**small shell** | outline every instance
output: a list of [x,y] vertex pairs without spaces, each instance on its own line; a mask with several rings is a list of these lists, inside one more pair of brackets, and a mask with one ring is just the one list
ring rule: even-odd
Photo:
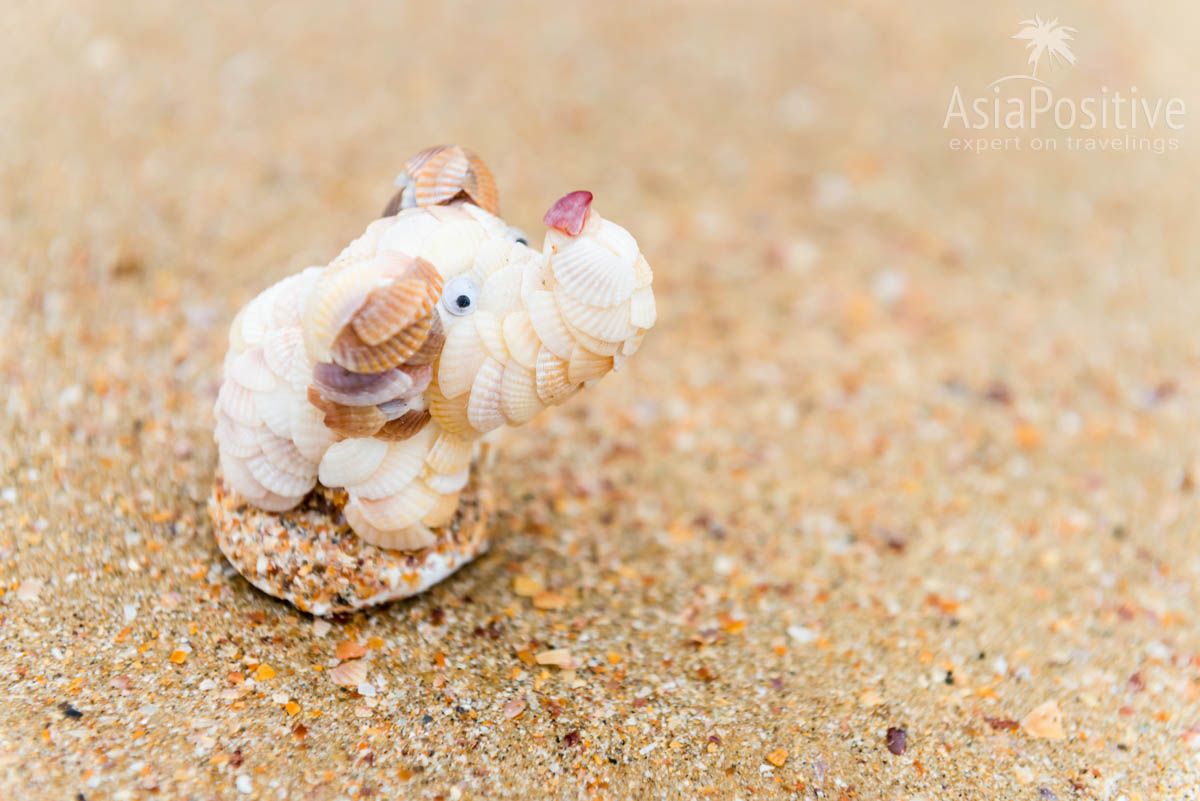
[[324,423],[324,413],[309,403],[303,398],[294,398],[291,405],[291,438],[303,456],[313,462],[320,462],[327,448],[335,442],[336,436]]
[[577,390],[578,386],[570,382],[568,376],[568,361],[559,358],[547,349],[543,348],[539,353],[536,369],[536,389],[538,397],[547,405],[553,405],[563,401]]
[[534,371],[521,366],[515,362],[510,362],[505,365],[501,391],[501,409],[508,422],[514,425],[520,425],[527,422],[543,409],[544,405],[539,398],[536,387],[536,380]]
[[634,355],[640,347],[644,339],[646,331],[642,330],[637,334],[624,342],[621,347],[621,356],[628,357]]
[[482,364],[472,385],[468,407],[468,419],[473,428],[481,432],[488,432],[505,424],[505,418],[501,410],[502,394],[501,390],[504,371],[503,362],[488,357]]
[[402,396],[413,391],[413,378],[406,372],[395,369],[373,374],[351,372],[336,364],[321,363],[315,367],[313,373],[314,385],[325,400],[353,406],[368,406],[382,403]]
[[273,329],[273,306],[279,284],[276,284],[265,290],[257,296],[241,311],[236,319],[239,323],[239,334],[242,341],[247,345],[259,345],[268,332]]
[[259,418],[274,435],[288,440],[292,439],[292,412],[294,400],[293,390],[288,387],[283,387],[273,392],[256,396],[256,408]]
[[219,454],[219,462],[223,476],[238,493],[253,502],[267,495],[268,491],[254,477],[246,465],[246,460],[231,455],[222,449]]
[[379,239],[378,248],[379,253],[391,252],[401,253],[414,258],[419,255],[429,237],[441,225],[440,221],[423,209],[414,208],[402,212],[394,218],[394,222]]
[[406,171],[412,180],[415,200],[418,206],[441,204],[452,200],[463,193],[474,203],[492,214],[498,214],[498,194],[492,173],[478,156],[471,151],[459,146],[440,146],[421,151],[406,163]]
[[365,682],[368,674],[368,663],[361,659],[342,662],[329,671],[329,675],[334,684],[343,687],[356,688]]
[[279,437],[263,430],[260,436],[260,446],[263,454],[273,467],[296,477],[310,481],[317,476],[317,466],[305,458],[290,439]]
[[643,289],[651,286],[653,279],[653,273],[651,268],[644,256],[639,254],[638,258],[635,263],[635,286],[639,289]]
[[558,291],[554,295],[564,322],[590,336],[604,341],[617,342],[624,340],[635,333],[636,327],[631,323],[629,304],[623,304],[609,308],[601,308],[584,304],[568,294]]
[[255,397],[251,391],[233,380],[226,380],[222,385],[218,393],[217,404],[218,409],[226,414],[232,421],[249,426],[256,426],[260,420],[257,414]]
[[272,308],[271,329],[275,330],[283,328],[300,327],[305,300],[313,283],[322,271],[323,267],[310,267],[303,271],[285,278],[278,285],[278,293]]
[[527,307],[531,324],[543,346],[559,357],[567,359],[576,344],[565,326],[553,293],[546,290],[538,290],[530,294],[527,300]]
[[324,413],[324,424],[334,432],[345,437],[370,437],[388,422],[385,415],[375,406],[349,406],[324,400],[315,387],[308,387],[308,400]]
[[576,343],[599,355],[614,355],[620,350],[621,342],[598,339],[579,330],[566,323],[569,334]]
[[470,272],[478,277],[480,286],[482,286],[509,264],[509,256],[515,243],[503,237],[489,237],[479,244]]
[[509,356],[502,330],[501,319],[496,315],[480,309],[471,316],[480,339],[486,351],[492,358],[502,362],[506,361]]
[[650,329],[656,321],[656,306],[653,291],[648,287],[634,292],[630,302],[630,322],[639,329]]
[[245,460],[246,467],[258,482],[269,491],[287,497],[301,496],[307,493],[312,487],[315,479],[296,476],[280,469],[270,462],[265,455],[260,455]]
[[522,309],[509,314],[503,319],[502,330],[506,348],[512,359],[521,365],[531,370],[536,366],[537,353],[541,346],[541,342],[532,326],[528,312]]
[[457,491],[452,493],[441,495],[431,510],[420,520],[425,526],[434,527],[440,527],[448,525],[452,522],[458,510],[460,495]]
[[265,393],[273,390],[277,382],[276,377],[267,364],[261,347],[252,347],[234,360],[228,372],[228,378],[256,393]]
[[470,269],[475,261],[476,255],[486,236],[484,229],[474,220],[465,217],[461,219],[443,223],[429,235],[418,255],[434,265],[443,277],[450,278]]
[[431,413],[427,410],[410,410],[402,415],[388,422],[374,435],[383,440],[394,442],[406,440],[423,430],[431,419]]
[[439,314],[435,312],[431,315],[432,326],[424,343],[418,351],[410,356],[406,361],[406,365],[417,366],[432,364],[439,357],[445,342],[445,329]]
[[264,337],[262,348],[265,360],[271,371],[296,389],[302,389],[308,382],[311,368],[305,352],[302,332],[299,327],[293,326],[274,330]]
[[501,317],[517,307],[519,301],[522,277],[522,267],[514,264],[506,266],[490,275],[482,285],[479,308],[479,312],[490,312]]
[[468,396],[465,392],[453,399],[448,399],[436,388],[431,386],[425,395],[429,405],[429,411],[435,423],[445,431],[454,434],[474,434],[467,413]]
[[327,268],[321,275],[309,293],[303,315],[305,348],[309,358],[316,362],[326,362],[331,360],[331,349],[335,340],[365,301],[368,294],[379,282],[372,259],[361,259],[341,266]]
[[430,313],[441,292],[440,276],[435,285],[418,278],[401,279],[371,291],[351,322],[355,332],[363,342],[369,345],[378,345],[402,331]]
[[439,432],[426,458],[426,462],[431,470],[437,473],[457,473],[468,466],[474,449],[474,441],[445,432]]
[[367,480],[377,472],[390,451],[388,443],[372,438],[353,438],[343,440],[329,447],[320,461],[318,477],[321,483],[328,487],[345,487],[357,485]]
[[359,497],[374,500],[383,499],[401,491],[415,480],[423,471],[430,438],[426,437],[421,440],[412,439],[399,443],[387,443],[386,454],[376,470],[367,478],[353,486],[353,492]]
[[428,488],[421,480],[417,479],[398,492],[379,500],[358,499],[367,522],[381,531],[388,532],[404,529],[420,521],[433,507],[439,496]]
[[593,353],[578,345],[574,350],[568,364],[568,379],[573,384],[579,384],[602,377],[612,370],[613,360],[611,356],[601,356]]
[[422,347],[432,327],[432,320],[429,315],[418,320],[378,345],[369,345],[360,338],[352,327],[347,327],[337,338],[332,349],[332,361],[354,372],[369,373],[378,373],[401,364]]
[[259,435],[256,429],[237,423],[222,412],[218,412],[215,433],[216,440],[222,453],[231,456],[244,459],[254,455],[259,451]]
[[466,485],[469,478],[469,468],[454,474],[440,474],[434,473],[426,475],[423,479],[429,488],[442,495],[459,493]]
[[479,367],[487,356],[484,346],[480,339],[474,322],[469,318],[463,318],[456,321],[449,331],[438,363],[438,383],[441,393],[448,398],[454,398],[469,391]]
[[551,266],[559,288],[584,305],[607,308],[623,303],[629,298],[635,289],[636,277],[633,260],[624,261],[614,252],[606,248],[593,237],[584,236],[576,240],[563,250],[551,257]]

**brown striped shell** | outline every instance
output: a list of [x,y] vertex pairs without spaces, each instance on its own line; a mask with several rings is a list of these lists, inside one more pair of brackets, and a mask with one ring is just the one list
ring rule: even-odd
[[491,171],[475,153],[460,146],[437,146],[419,152],[406,163],[403,185],[384,210],[383,216],[390,216],[407,207],[443,205],[463,197],[493,215],[499,214],[497,187]]

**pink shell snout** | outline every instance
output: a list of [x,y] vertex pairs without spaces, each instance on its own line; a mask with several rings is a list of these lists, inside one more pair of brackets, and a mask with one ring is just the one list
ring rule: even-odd
[[584,190],[578,190],[566,194],[553,204],[544,216],[543,221],[546,225],[570,236],[577,236],[583,229],[586,223],[593,198],[592,192]]

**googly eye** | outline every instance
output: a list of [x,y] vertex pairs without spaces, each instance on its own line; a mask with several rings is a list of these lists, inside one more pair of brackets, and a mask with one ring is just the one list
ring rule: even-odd
[[474,281],[466,276],[459,276],[449,281],[445,286],[442,297],[442,303],[447,312],[453,315],[460,316],[470,314],[474,309],[478,293],[478,289]]
[[522,245],[529,245],[529,240],[525,233],[520,229],[514,226],[510,226],[506,231],[505,237],[509,240]]

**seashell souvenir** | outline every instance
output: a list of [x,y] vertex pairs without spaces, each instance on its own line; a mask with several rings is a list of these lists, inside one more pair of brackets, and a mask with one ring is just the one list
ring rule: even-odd
[[218,544],[236,568],[255,586],[316,615],[333,614],[419,593],[485,551],[493,498],[481,457],[493,430],[521,425],[616,368],[637,349],[656,317],[650,268],[630,233],[596,213],[591,192],[569,192],[546,212],[547,233],[541,251],[530,248],[522,234],[499,218],[494,178],[478,156],[459,146],[424,150],[408,161],[385,213],[326,266],[309,268],[266,289],[235,316],[214,411],[219,468],[209,507]]

